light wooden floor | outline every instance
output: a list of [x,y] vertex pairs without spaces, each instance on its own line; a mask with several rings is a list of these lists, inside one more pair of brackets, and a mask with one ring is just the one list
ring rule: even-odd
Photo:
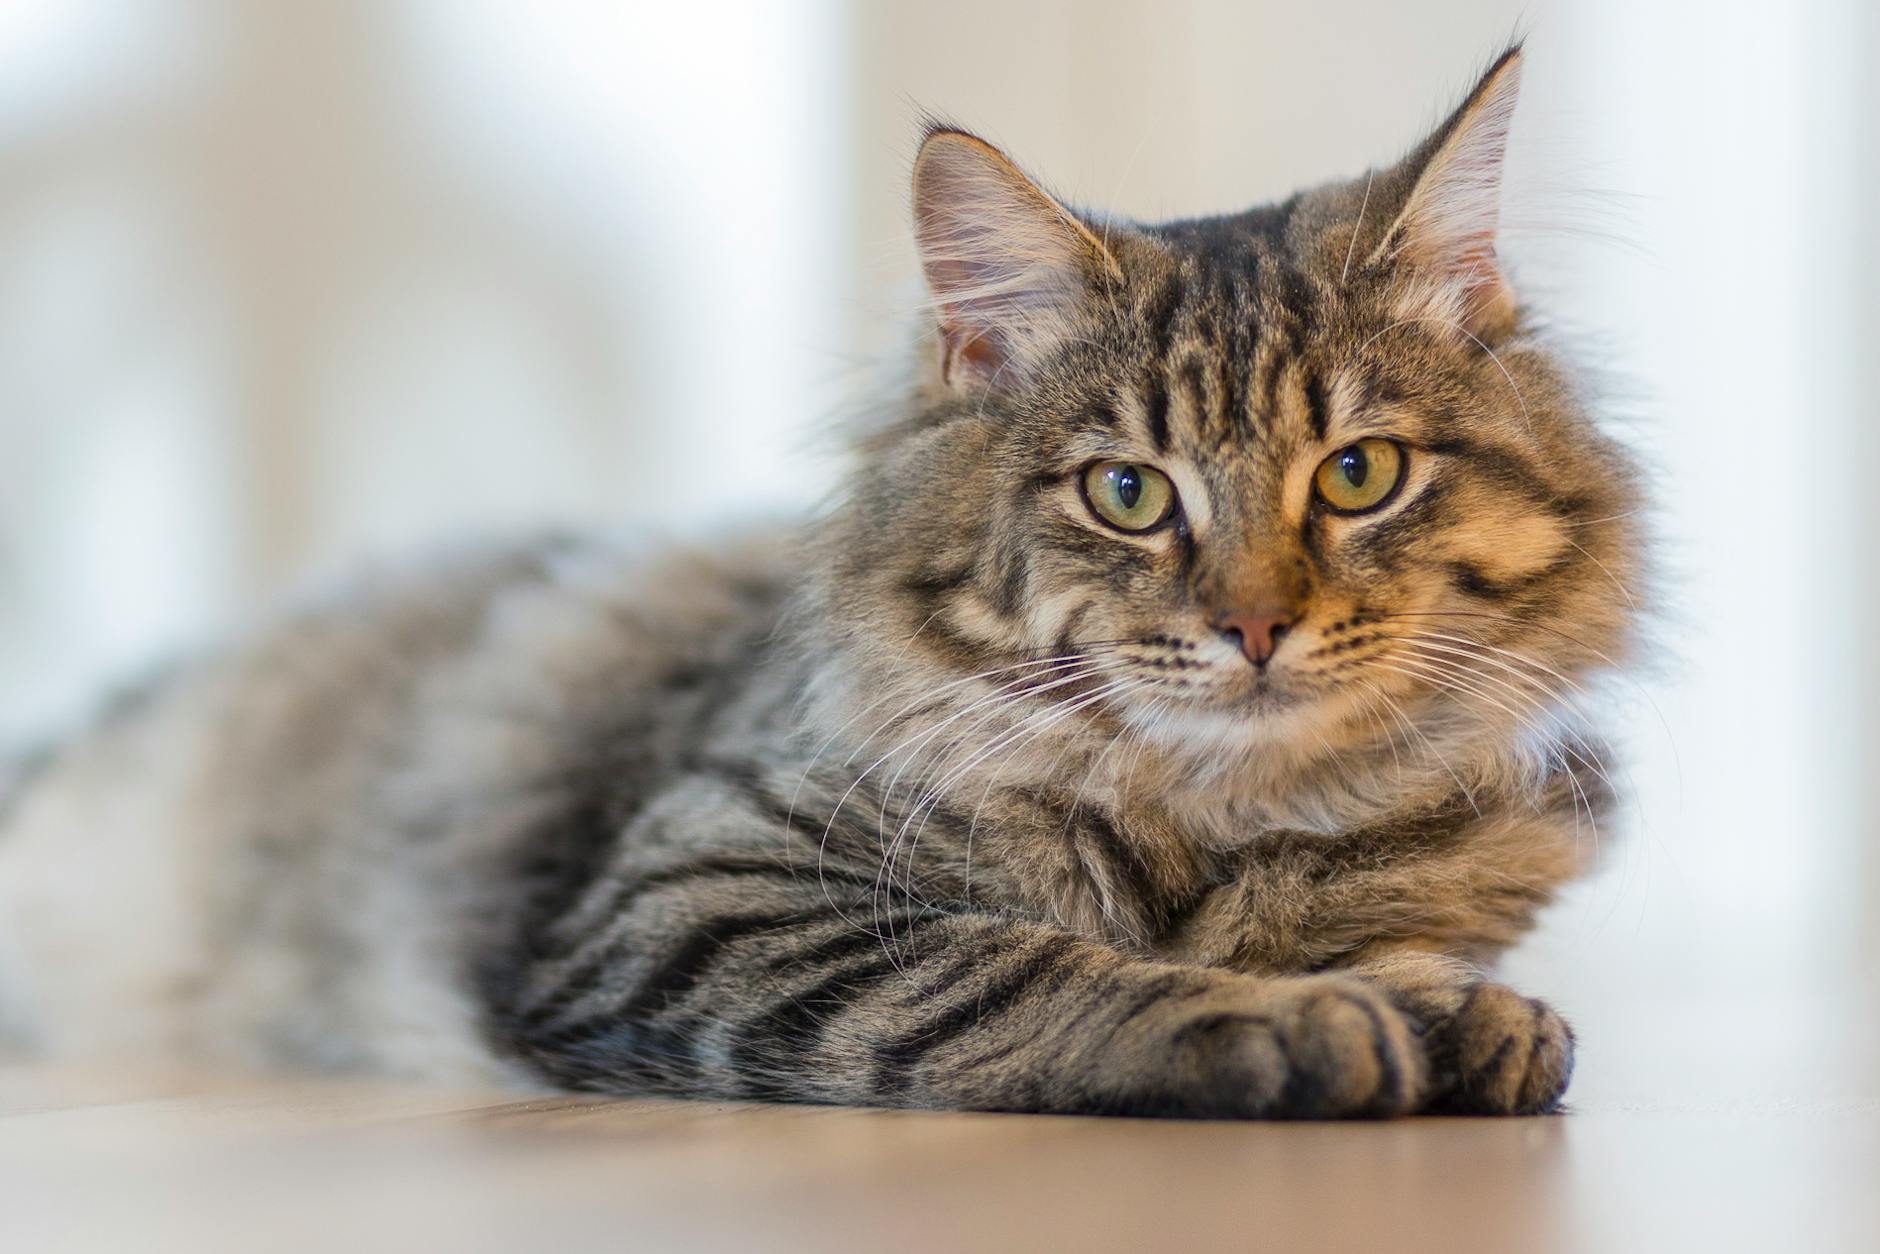
[[216,1079],[13,1065],[0,1068],[0,1250],[441,1249],[1112,1250],[1880,1250],[1880,1081],[1871,1016],[1807,1000],[1753,1007],[1620,1006],[1587,1023],[1574,1113],[1532,1120],[1415,1119],[1383,1124],[1244,1125],[957,1115],[518,1097],[322,1081]]

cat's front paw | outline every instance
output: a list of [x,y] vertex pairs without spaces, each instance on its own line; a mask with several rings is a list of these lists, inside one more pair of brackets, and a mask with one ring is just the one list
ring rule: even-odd
[[1566,1022],[1542,1000],[1524,997],[1504,985],[1485,982],[1471,986],[1454,1012],[1435,1024],[1431,1033],[1433,1060],[1439,1074],[1435,1109],[1456,1113],[1485,1114],[1540,1114],[1558,1109],[1573,1069],[1574,1036]]
[[1415,1025],[1386,995],[1366,981],[1329,974],[1278,980],[1271,987],[1266,1019],[1270,1029],[1263,1045],[1272,1051],[1271,1073],[1279,1078],[1267,1114],[1287,1118],[1381,1117],[1412,1112],[1422,1104],[1428,1090],[1428,1070],[1424,1044]]

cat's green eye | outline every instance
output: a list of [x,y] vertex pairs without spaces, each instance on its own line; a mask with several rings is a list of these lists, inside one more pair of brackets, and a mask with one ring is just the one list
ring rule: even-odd
[[1317,468],[1314,485],[1321,500],[1336,512],[1357,513],[1376,508],[1390,497],[1401,480],[1406,459],[1402,447],[1391,440],[1367,438],[1334,453]]
[[1174,513],[1176,498],[1174,487],[1166,475],[1151,467],[1121,462],[1105,462],[1092,465],[1085,471],[1083,481],[1084,494],[1091,510],[1102,520],[1119,529],[1131,532],[1147,531],[1167,520]]

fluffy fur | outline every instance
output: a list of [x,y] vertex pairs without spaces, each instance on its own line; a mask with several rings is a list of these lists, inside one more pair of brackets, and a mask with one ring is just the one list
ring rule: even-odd
[[[1554,1012],[1491,981],[1487,967],[1585,860],[1612,793],[1578,697],[1630,649],[1639,553],[1634,476],[1519,303],[1494,250],[1499,174],[1520,64],[1509,52],[1439,130],[1399,165],[1231,217],[1149,227],[1073,213],[977,137],[935,126],[915,166],[915,211],[935,312],[921,376],[861,434],[843,501],[796,536],[656,559],[562,539],[377,582],[173,676],[27,772],[0,805],[0,1017],[15,1038],[52,1051],[205,1057],[630,1092],[1008,1110],[1253,1117],[1549,1110],[1568,1083],[1572,1037]],[[1317,467],[1367,437],[1405,448],[1404,481],[1371,513],[1340,515],[1314,493]],[[1108,461],[1158,468],[1180,497],[1164,524],[1136,533],[1105,523],[1084,497],[1085,469]],[[1283,623],[1269,661],[1253,662],[1222,616],[1257,610]]]

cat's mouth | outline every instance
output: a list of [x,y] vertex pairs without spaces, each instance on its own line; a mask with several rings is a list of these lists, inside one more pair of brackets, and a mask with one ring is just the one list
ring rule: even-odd
[[1280,679],[1270,673],[1262,673],[1255,676],[1250,684],[1244,685],[1239,698],[1241,704],[1256,710],[1294,704],[1299,695]]
[[1196,694],[1197,702],[1217,712],[1257,716],[1295,710],[1318,697],[1312,686],[1300,682],[1299,677],[1280,669],[1263,668],[1250,674],[1239,675],[1207,687]]
[[1182,754],[1203,759],[1214,759],[1255,750],[1295,756],[1321,743],[1328,726],[1319,711],[1332,695],[1300,676],[1269,672],[1190,685],[1177,703],[1149,701],[1124,713],[1124,725],[1140,727],[1144,736]]

